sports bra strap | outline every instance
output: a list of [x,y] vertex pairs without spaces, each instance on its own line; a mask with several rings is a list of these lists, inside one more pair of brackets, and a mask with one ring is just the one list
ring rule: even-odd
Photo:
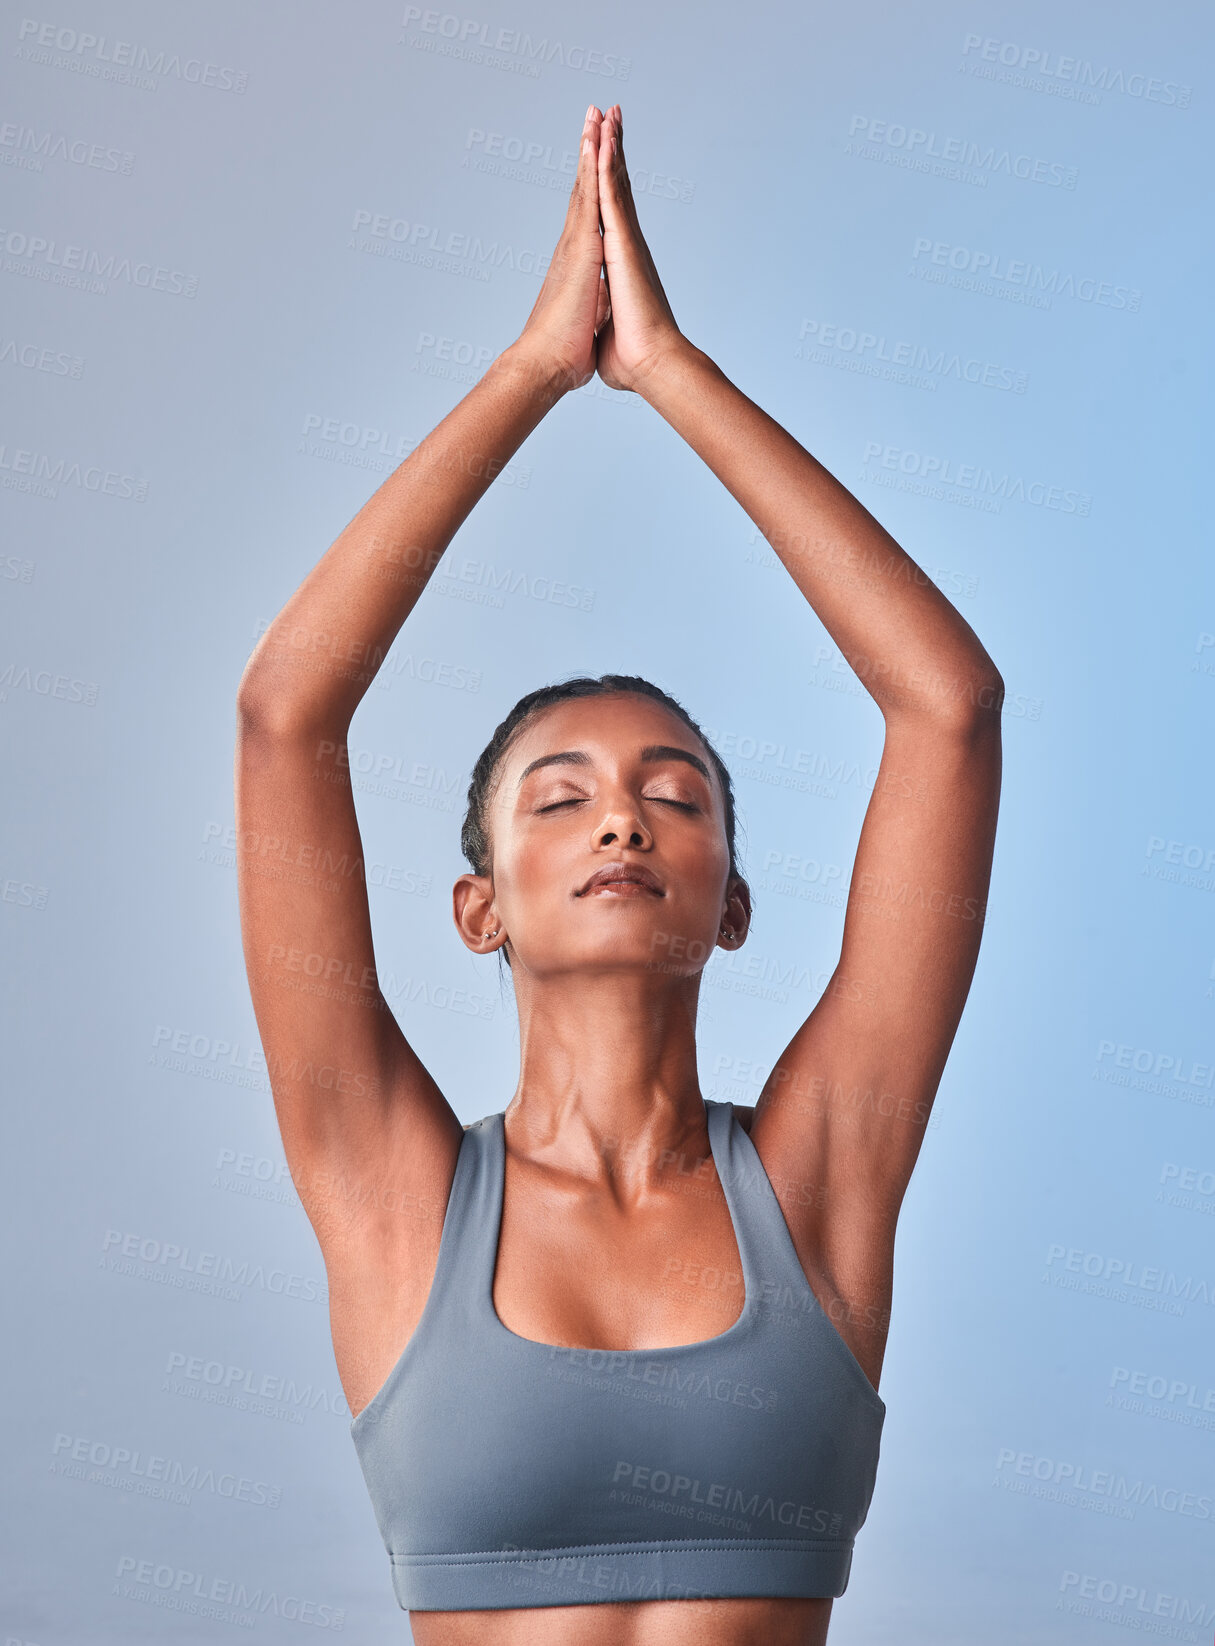
[[[487,1115],[464,1129],[445,1216],[439,1254],[424,1320],[456,1310],[465,1332],[493,1317],[492,1291],[499,1241],[506,1163],[505,1112]],[[704,1099],[711,1154],[727,1204],[737,1244],[749,1313],[764,1301],[813,1309],[817,1307],[774,1190],[756,1149],[735,1114],[732,1102]]]

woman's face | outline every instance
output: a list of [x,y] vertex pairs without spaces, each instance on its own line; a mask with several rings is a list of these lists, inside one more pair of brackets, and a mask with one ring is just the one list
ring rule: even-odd
[[[701,971],[717,943],[723,924],[741,935],[750,908],[740,881],[730,881],[724,798],[706,747],[672,711],[644,696],[622,693],[560,702],[540,713],[518,738],[503,763],[489,809],[493,911],[484,928],[501,927],[510,941],[512,964],[542,978],[581,968],[650,969],[681,976]],[[594,875],[621,863],[647,870],[656,887],[616,882],[587,887]]]

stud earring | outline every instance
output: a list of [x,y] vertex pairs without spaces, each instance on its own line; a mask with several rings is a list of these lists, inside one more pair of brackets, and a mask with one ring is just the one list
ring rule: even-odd
[[497,936],[501,928],[496,928],[491,932],[483,933],[483,941],[487,941]]

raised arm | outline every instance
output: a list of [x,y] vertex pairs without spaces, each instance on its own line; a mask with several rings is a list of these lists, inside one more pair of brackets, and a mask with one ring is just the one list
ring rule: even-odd
[[360,837],[345,750],[353,713],[456,531],[485,490],[554,402],[594,374],[597,325],[604,313],[596,174],[598,110],[586,120],[581,157],[562,234],[539,295],[519,338],[375,493],[304,579],[263,636],[247,665],[238,691],[235,775],[240,913],[247,972],[289,1169],[328,1260],[350,1239],[409,1240],[413,1220],[441,1217],[461,1129],[453,1111],[400,1031],[377,982]]
[[[801,1252],[850,1321],[869,1310],[881,1340],[890,1290],[894,1226],[971,982],[981,939],[993,855],[1001,777],[1001,676],[976,634],[935,584],[851,493],[677,329],[640,230],[625,168],[618,106],[606,111],[600,153],[600,199],[613,318],[600,335],[599,370],[608,382],[639,393],[694,448],[756,523],[881,711],[886,725],[882,760],[860,835],[848,898],[839,962],[823,996],[774,1066],[755,1107],[750,1136],[766,1160],[786,1163],[792,1187],[782,1199]],[[859,1324],[849,1340],[875,1382],[882,1344]]]
[[699,454],[758,526],[884,714],[925,711],[967,721],[999,719],[998,673],[975,633],[941,591],[853,495],[776,421],[735,387],[710,357],[684,336],[675,321],[639,225],[624,158],[618,105],[606,111],[600,155],[600,188],[605,262],[612,301],[611,318],[600,336],[598,373],[612,386],[638,392]]
[[240,684],[238,702],[242,723],[342,733],[454,534],[497,475],[557,400],[595,375],[596,329],[608,310],[599,230],[596,171],[599,111],[588,111],[579,163],[563,229],[539,295],[518,340],[493,360],[483,377],[376,491],[296,590],[254,649]]

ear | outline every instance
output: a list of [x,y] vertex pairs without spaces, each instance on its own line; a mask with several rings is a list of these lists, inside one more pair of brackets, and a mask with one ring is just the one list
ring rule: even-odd
[[723,923],[734,933],[736,942],[740,944],[746,940],[752,916],[751,898],[748,883],[741,876],[734,876],[729,883],[723,919]]
[[[472,953],[490,954],[504,943],[506,934],[493,906],[493,885],[489,875],[463,874],[455,882],[453,888],[453,919],[463,942]],[[494,937],[487,937],[486,933],[495,933]]]

